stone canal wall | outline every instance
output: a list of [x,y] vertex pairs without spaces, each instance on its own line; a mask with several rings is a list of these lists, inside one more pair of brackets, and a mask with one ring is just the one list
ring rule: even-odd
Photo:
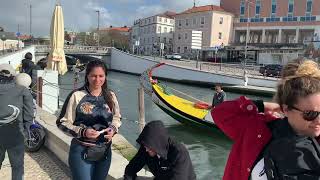
[[[240,86],[244,84],[244,76],[236,73],[219,71],[215,71],[204,69],[197,68],[188,66],[184,64],[180,65],[175,63],[167,63],[161,68],[155,69],[153,74],[154,76],[171,80],[184,83],[203,84],[211,84],[220,83],[232,85]],[[146,57],[136,56],[113,48],[111,52],[111,69],[117,71],[138,75],[145,71],[148,68],[160,62],[159,61],[150,59]],[[273,78],[267,78],[254,75],[248,75],[248,85],[253,86],[258,86],[262,87],[275,88],[277,84],[277,79]]]
[[[0,64],[4,63],[8,63],[12,65],[14,68],[18,68],[18,67],[21,63],[21,62],[24,58],[25,54],[28,52],[30,52],[33,56],[34,57],[35,54],[35,47],[33,46],[29,46],[31,47],[27,47],[15,52],[10,53],[3,56],[0,56]],[[33,60],[34,61],[35,57]]]

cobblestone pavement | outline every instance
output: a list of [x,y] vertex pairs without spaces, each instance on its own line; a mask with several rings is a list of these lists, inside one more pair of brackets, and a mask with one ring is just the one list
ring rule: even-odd
[[[24,178],[26,180],[70,180],[70,173],[67,167],[60,161],[56,158],[54,154],[44,147],[38,152],[32,153],[25,153],[24,162],[24,171],[25,169]],[[11,169],[10,164],[8,158],[6,158],[4,162],[0,171],[0,180],[11,180]]]

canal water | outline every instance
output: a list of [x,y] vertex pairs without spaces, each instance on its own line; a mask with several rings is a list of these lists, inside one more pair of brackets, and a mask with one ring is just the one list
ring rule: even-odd
[[[217,180],[222,179],[224,168],[232,143],[227,137],[217,130],[209,130],[191,127],[182,124],[178,122],[165,113],[153,103],[149,97],[145,94],[145,112],[146,122],[154,120],[162,120],[172,137],[176,140],[185,144],[190,154],[192,162],[199,180]],[[139,134],[138,117],[138,97],[139,77],[137,76],[114,72],[109,72],[108,77],[108,85],[117,95],[120,106],[122,117],[122,125],[120,129],[120,132],[129,142],[137,147],[136,141],[135,141]],[[212,89],[161,81],[169,86],[206,102],[212,103],[211,102],[214,91]],[[60,98],[63,99],[68,95],[73,88],[73,73],[68,73],[62,77],[60,82],[62,85],[60,91]],[[231,93],[227,92],[227,99],[233,99],[238,97],[242,94]],[[259,99],[270,100],[270,98],[266,98],[249,95],[247,96],[254,99]],[[84,79],[82,74],[79,80],[83,82]]]

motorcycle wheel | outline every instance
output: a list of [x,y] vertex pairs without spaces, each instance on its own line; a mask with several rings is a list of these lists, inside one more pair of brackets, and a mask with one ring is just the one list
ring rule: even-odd
[[35,128],[30,130],[30,138],[29,136],[25,142],[25,150],[28,152],[35,152],[39,151],[40,147],[41,148],[45,141],[45,138],[41,138],[41,134],[40,129]]

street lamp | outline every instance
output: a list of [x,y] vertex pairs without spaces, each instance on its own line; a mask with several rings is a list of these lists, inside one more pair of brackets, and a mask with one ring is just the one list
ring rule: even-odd
[[248,0],[246,0],[247,4],[247,22],[246,37],[245,50],[244,69],[244,71],[246,67],[247,55],[248,43],[250,35],[249,29],[250,13],[250,8],[249,4],[253,4],[254,3]]
[[96,10],[98,18],[98,21],[97,32],[98,46],[99,48],[100,46],[100,41],[99,43],[100,39],[99,35],[100,21],[100,10]]

